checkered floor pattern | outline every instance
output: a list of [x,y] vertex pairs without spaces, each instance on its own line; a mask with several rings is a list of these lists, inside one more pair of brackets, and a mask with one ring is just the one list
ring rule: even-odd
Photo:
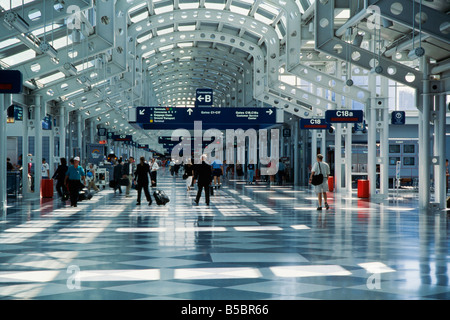
[[9,201],[7,220],[0,222],[0,299],[77,300],[101,299],[106,300],[151,299],[223,300],[382,299],[450,299],[448,213],[430,214],[417,212],[417,197],[406,194],[383,201],[371,202],[352,196],[339,196],[329,193],[330,210],[316,211],[317,199],[311,189],[288,186],[269,186],[264,183],[248,185],[238,180],[228,180],[212,195],[210,206],[206,206],[203,197],[197,207],[193,202],[196,191],[187,192],[184,180],[161,173],[157,187],[169,195],[170,201],[166,206],[146,205],[136,206],[136,193],[129,198],[106,189],[96,193],[91,200],[81,202],[76,209],[55,199]]

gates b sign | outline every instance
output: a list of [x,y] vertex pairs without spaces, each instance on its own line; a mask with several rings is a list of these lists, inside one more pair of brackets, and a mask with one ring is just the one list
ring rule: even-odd
[[196,106],[212,106],[213,104],[213,90],[211,89],[197,89],[196,92]]

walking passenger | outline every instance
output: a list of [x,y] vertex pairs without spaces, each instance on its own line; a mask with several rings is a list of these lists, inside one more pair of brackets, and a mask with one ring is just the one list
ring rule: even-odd
[[159,166],[156,160],[156,158],[153,158],[150,163],[150,169],[151,185],[152,187],[156,187],[157,185],[157,171],[159,170]]
[[203,188],[205,191],[205,199],[206,205],[209,205],[210,201],[210,186],[211,182],[212,170],[211,166],[209,165],[205,162],[207,157],[206,155],[202,155],[201,159],[202,163],[198,165],[197,165],[195,175],[198,185],[198,190],[195,202],[198,206],[201,195]]
[[56,190],[59,196],[64,203],[65,199],[65,194],[69,193],[68,192],[66,188],[64,183],[66,175],[68,169],[67,162],[65,158],[60,158],[60,166],[59,164],[57,168],[52,178],[52,179],[56,179],[57,183],[56,184]]
[[150,206],[152,204],[152,200],[148,189],[150,172],[150,165],[145,162],[145,158],[141,156],[140,161],[140,162],[136,167],[135,177],[137,188],[137,201],[136,205],[140,205],[141,203],[141,197],[142,189],[143,189],[147,200]]
[[89,193],[92,187],[97,193],[98,192],[100,191],[98,187],[96,185],[96,178],[94,165],[91,163],[88,168],[87,171],[88,188]]
[[[71,206],[76,207],[78,202],[79,192],[86,184],[85,173],[84,169],[79,165],[81,159],[77,156],[77,157],[73,158],[73,165],[69,166],[69,167],[66,173],[65,183],[69,191],[70,196]],[[81,183],[81,179],[83,180],[83,184]]]
[[249,163],[247,167],[247,179],[248,177],[247,183],[249,184],[253,184],[255,169],[255,165],[251,163]]
[[220,159],[216,157],[216,158],[211,164],[212,170],[213,170],[212,174],[214,179],[214,188],[216,189],[220,189],[221,185],[220,177],[223,175],[223,164],[221,160]]
[[122,194],[122,192],[120,182],[122,175],[123,167],[121,163],[122,161],[123,160],[119,159],[118,158],[116,166],[114,166],[114,168],[113,175],[115,184],[114,187],[114,192],[115,194],[117,189],[118,189],[120,194]]
[[126,187],[125,196],[127,197],[131,197],[130,192],[131,187],[133,178],[134,166],[134,161],[135,163],[134,157],[130,156],[127,162],[123,165],[122,172],[122,178],[127,179],[128,179],[129,182],[127,186]]
[[323,155],[319,154],[317,156],[317,162],[313,165],[310,176],[309,183],[312,183],[313,176],[322,174],[323,180],[321,184],[315,186],[315,190],[318,196],[318,202],[319,206],[318,206],[317,210],[322,210],[322,195],[323,197],[324,204],[327,211],[329,208],[327,201],[327,196],[326,192],[328,191],[328,177],[330,174],[330,170],[329,165],[325,162],[323,162]]
[[187,178],[186,179],[186,184],[187,190],[189,193],[192,184],[194,173],[194,167],[190,159],[189,158],[184,166],[184,171]]

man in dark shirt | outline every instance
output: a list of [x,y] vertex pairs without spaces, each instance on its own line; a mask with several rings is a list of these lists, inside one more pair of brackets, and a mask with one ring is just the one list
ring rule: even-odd
[[198,206],[201,195],[203,188],[205,191],[205,201],[207,205],[209,205],[210,199],[210,186],[211,182],[212,172],[211,166],[206,163],[206,155],[202,155],[202,163],[196,166],[195,171],[195,180],[197,181],[198,185],[198,190],[195,202]]

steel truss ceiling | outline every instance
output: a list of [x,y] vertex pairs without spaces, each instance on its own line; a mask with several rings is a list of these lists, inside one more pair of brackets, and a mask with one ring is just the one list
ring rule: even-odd
[[[185,105],[191,105],[193,96],[192,88],[203,86],[214,88],[216,94],[215,106],[245,106],[272,105],[300,117],[311,116],[322,110],[336,107],[336,103],[318,94],[316,90],[303,89],[282,81],[284,75],[291,75],[301,79],[315,89],[327,90],[364,104],[369,100],[370,94],[367,89],[347,85],[341,76],[331,72],[336,64],[349,59],[326,44],[326,36],[345,47],[346,42],[335,36],[335,30],[351,18],[335,19],[335,10],[355,12],[355,3],[347,1],[320,1],[313,5],[307,0],[217,0],[211,1],[177,0],[173,1],[145,0],[111,0],[93,1],[73,0],[63,1],[38,0],[0,13],[1,23],[11,11],[22,18],[28,26],[28,33],[14,29],[0,28],[0,62],[4,66],[21,71],[29,88],[28,95],[43,95],[43,100],[69,112],[80,112],[84,119],[95,119],[108,112],[126,123],[129,107],[140,105],[167,105],[178,101]],[[391,59],[383,55],[383,63],[396,66],[397,74],[385,76],[399,82],[407,70],[420,79],[420,73],[396,55]],[[436,26],[423,24],[430,44],[448,43],[448,33],[437,32]],[[59,40],[56,58],[46,54],[35,45],[44,41]],[[328,5],[331,9],[329,25],[324,27],[320,20],[309,24],[317,10],[324,10]],[[371,1],[382,6],[386,16],[405,28],[411,27],[406,19],[402,19],[392,11],[384,8],[386,1]],[[399,41],[402,28],[395,34],[394,29],[382,32],[387,44],[384,51],[391,48]],[[7,66],[1,61],[6,55],[21,54],[25,56],[19,63]],[[363,59],[351,62],[370,71],[369,62],[365,63],[365,52],[358,50]],[[434,3],[425,9],[429,19],[434,17],[438,4]],[[29,33],[45,27],[37,36],[32,37]],[[402,0],[401,5],[405,8],[410,1]],[[417,89],[421,86],[413,82],[408,84]],[[439,14],[440,28],[445,27]],[[58,27],[52,35],[52,24]],[[320,54],[314,49],[326,52],[326,55]],[[80,21],[79,28],[72,23]]]

